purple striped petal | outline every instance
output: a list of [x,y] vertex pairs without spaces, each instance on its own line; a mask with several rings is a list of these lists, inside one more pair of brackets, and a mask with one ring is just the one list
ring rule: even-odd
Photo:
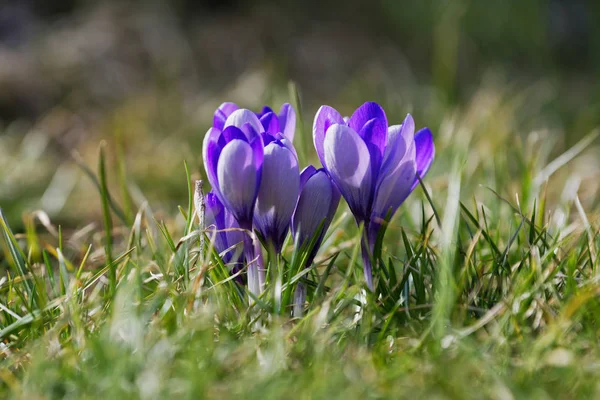
[[416,150],[416,157],[417,171],[421,177],[424,177],[428,171],[433,161],[435,154],[435,148],[431,131],[427,128],[423,128],[416,133],[414,139]]
[[293,219],[292,226],[294,237],[301,245],[312,238],[321,223],[327,218],[333,194],[332,191],[332,184],[326,173],[322,171],[314,174],[308,179],[302,190]]
[[283,135],[293,142],[295,134],[296,122],[296,114],[294,109],[291,104],[286,103],[282,105],[282,106],[278,115],[279,123],[280,128]]
[[[420,178],[424,178],[428,171],[435,157],[435,148],[431,131],[427,128],[423,128],[416,133],[414,139],[416,150],[416,172]],[[419,183],[416,176],[411,189],[414,189]]]
[[208,231],[208,235],[213,241],[213,245],[219,254],[222,252],[228,247],[225,233],[220,231],[225,228],[224,215],[224,207],[217,197],[213,192],[209,192],[205,197],[205,226]]
[[316,233],[321,223],[323,222],[322,229],[307,262],[307,266],[311,263],[319,248],[323,238],[333,218],[339,203],[340,197],[340,193],[324,169],[316,170],[311,165],[302,172],[301,180],[305,181],[292,219],[292,233],[296,242],[301,246],[311,240]]
[[249,141],[246,135],[238,128],[234,126],[229,126],[222,131],[219,140],[219,144],[222,148],[226,144],[236,139],[242,140],[247,142]]
[[215,128],[210,128],[205,135],[203,142],[203,161],[207,176],[213,190],[218,191],[217,166],[218,158],[222,148],[217,144],[221,135],[221,131]]
[[416,170],[415,156],[416,152],[414,143],[412,143],[403,158],[399,163],[384,176],[382,175],[378,183],[372,212],[371,219],[380,218],[384,218],[390,210],[392,215],[412,191],[412,184],[415,178]]
[[213,119],[213,127],[214,127],[220,130],[223,130],[227,118],[236,110],[240,108],[235,103],[227,102],[221,104],[215,112]]
[[269,112],[261,116],[260,121],[264,129],[264,131],[272,135],[275,135],[280,132],[280,126],[278,117],[273,112]]
[[358,108],[349,119],[347,124],[357,132],[363,139],[367,143],[373,143],[372,155],[377,150],[380,154],[382,160],[387,142],[388,129],[387,118],[383,108],[376,103],[372,102],[367,102]]
[[321,106],[315,116],[313,127],[313,140],[319,158],[322,164],[325,165],[324,144],[326,133],[330,126],[334,124],[340,124],[345,125],[344,119],[342,117],[336,110],[328,106]]
[[254,136],[255,134],[264,132],[264,129],[260,121],[254,112],[246,109],[240,109],[233,112],[227,119],[225,123],[224,127],[235,126],[242,130],[248,137],[250,140],[250,136]]
[[[239,225],[231,213],[222,204],[214,192],[208,192],[205,198],[205,225],[214,247],[219,254],[221,254],[232,247],[243,241],[242,232],[238,230]],[[239,248],[237,251],[231,250],[222,256],[225,263],[238,262],[241,256],[241,252]]]
[[414,135],[414,121],[411,115],[408,114],[402,125],[395,125],[388,128],[388,143],[385,150],[384,160],[382,166],[380,174],[384,176],[391,170],[399,164],[404,157],[407,150],[413,141]]
[[270,113],[274,113],[273,109],[268,106],[265,105],[259,113],[256,113],[256,114],[259,119],[263,117],[265,114]]
[[310,177],[315,174],[318,170],[312,165],[308,165],[310,166],[305,167],[301,173],[300,176],[300,190],[303,190],[302,189]]
[[259,180],[255,153],[252,146],[243,140],[235,139],[227,144],[222,150],[218,161],[217,172],[219,187],[224,205],[229,208],[239,222],[246,221],[251,221],[258,188]]
[[357,220],[363,220],[368,218],[372,199],[373,183],[369,150],[360,136],[351,128],[345,125],[333,124],[327,131],[324,142],[324,163],[333,180],[346,200]]
[[259,189],[254,214],[254,223],[258,230],[265,239],[274,244],[276,251],[280,250],[286,235],[299,193],[299,170],[297,157],[290,149],[278,142],[272,142],[264,148],[264,158],[262,172],[262,183]]
[[298,156],[294,146],[291,140],[279,133],[277,136],[278,141],[284,146],[292,152],[296,158],[298,160]]

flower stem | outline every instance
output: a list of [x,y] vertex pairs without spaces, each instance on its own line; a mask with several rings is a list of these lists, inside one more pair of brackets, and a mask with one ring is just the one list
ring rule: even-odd
[[363,267],[364,275],[368,288],[372,293],[374,289],[373,284],[372,263],[370,247],[367,237],[367,235],[363,235],[361,241],[361,246],[363,262]]
[[306,288],[303,282],[299,282],[296,288],[294,293],[293,316],[295,318],[302,318],[303,314],[303,310],[306,299]]
[[247,265],[248,289],[253,295],[258,296],[262,293],[264,286],[264,269],[262,266],[263,262],[258,240],[255,239],[251,223],[240,223],[240,227],[246,230],[244,237],[244,253]]

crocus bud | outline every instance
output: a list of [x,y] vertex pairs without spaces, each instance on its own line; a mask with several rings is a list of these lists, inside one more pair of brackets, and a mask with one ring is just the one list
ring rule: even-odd
[[316,234],[317,236],[315,244],[306,262],[306,266],[310,265],[320,246],[327,230],[333,218],[340,200],[340,194],[337,188],[333,183],[325,169],[315,169],[312,165],[305,168],[300,175],[301,192],[292,219],[292,232],[295,242],[299,246],[306,246]]
[[280,134],[265,145],[262,172],[262,182],[259,190],[254,213],[254,224],[265,240],[274,246],[275,250],[279,252],[287,234],[291,219],[298,197],[300,182],[298,159],[290,141]]

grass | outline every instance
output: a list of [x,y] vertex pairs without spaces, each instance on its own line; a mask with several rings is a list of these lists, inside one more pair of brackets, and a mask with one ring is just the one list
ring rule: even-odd
[[[598,396],[600,372],[597,316],[600,312],[599,253],[595,164],[591,161],[597,133],[592,132],[571,148],[562,148],[552,131],[524,133],[529,123],[521,111],[530,99],[526,92],[481,89],[469,103],[438,116],[440,126],[433,126],[438,156],[429,175],[399,211],[387,229],[379,265],[374,269],[377,296],[365,291],[360,262],[360,235],[345,205],[341,206],[313,268],[306,273],[298,271],[302,254],[292,254],[290,244],[280,260],[284,272],[279,286],[274,271],[264,296],[251,302],[213,250],[200,251],[198,220],[193,219],[192,181],[201,170],[194,158],[180,168],[174,184],[189,192],[178,211],[154,211],[127,168],[121,134],[100,147],[97,171],[87,159],[77,159],[96,199],[98,224],[62,230],[43,212],[25,212],[18,230],[12,230],[16,216],[1,214],[0,343],[0,393],[3,398],[45,399],[56,398],[320,398],[592,398]],[[306,115],[296,139],[303,165],[315,159],[310,142],[310,116]],[[309,290],[303,318],[291,318],[294,286],[304,282]],[[406,108],[389,105],[389,120],[399,121]]]

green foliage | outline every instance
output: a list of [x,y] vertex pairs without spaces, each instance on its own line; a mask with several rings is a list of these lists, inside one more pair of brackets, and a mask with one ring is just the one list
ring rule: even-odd
[[[100,151],[98,176],[81,159],[77,161],[96,188],[102,225],[77,229],[56,228],[43,212],[25,213],[23,220],[24,234],[14,231],[0,212],[1,247],[0,266],[0,394],[7,398],[282,398],[384,398],[421,397],[458,398],[500,397],[504,398],[597,397],[599,312],[597,204],[594,191],[577,190],[590,163],[575,163],[594,147],[593,133],[569,150],[554,155],[552,141],[537,134],[518,137],[517,105],[493,90],[475,95],[472,103],[447,114],[436,131],[437,158],[429,175],[386,227],[386,237],[375,246],[374,294],[365,289],[360,256],[360,234],[345,207],[340,208],[313,266],[303,268],[314,241],[293,252],[290,242],[282,254],[264,253],[268,269],[266,290],[259,298],[251,298],[216,251],[195,217],[192,179],[196,178],[194,163],[181,170],[177,182],[188,191],[187,206],[170,215],[152,210],[131,185],[121,146],[112,162],[110,151]],[[306,133],[299,138],[302,158],[311,158]],[[294,294],[300,285],[306,289],[306,303],[297,306]],[[289,91],[299,101],[293,86]],[[303,316],[292,312],[299,307]]]

